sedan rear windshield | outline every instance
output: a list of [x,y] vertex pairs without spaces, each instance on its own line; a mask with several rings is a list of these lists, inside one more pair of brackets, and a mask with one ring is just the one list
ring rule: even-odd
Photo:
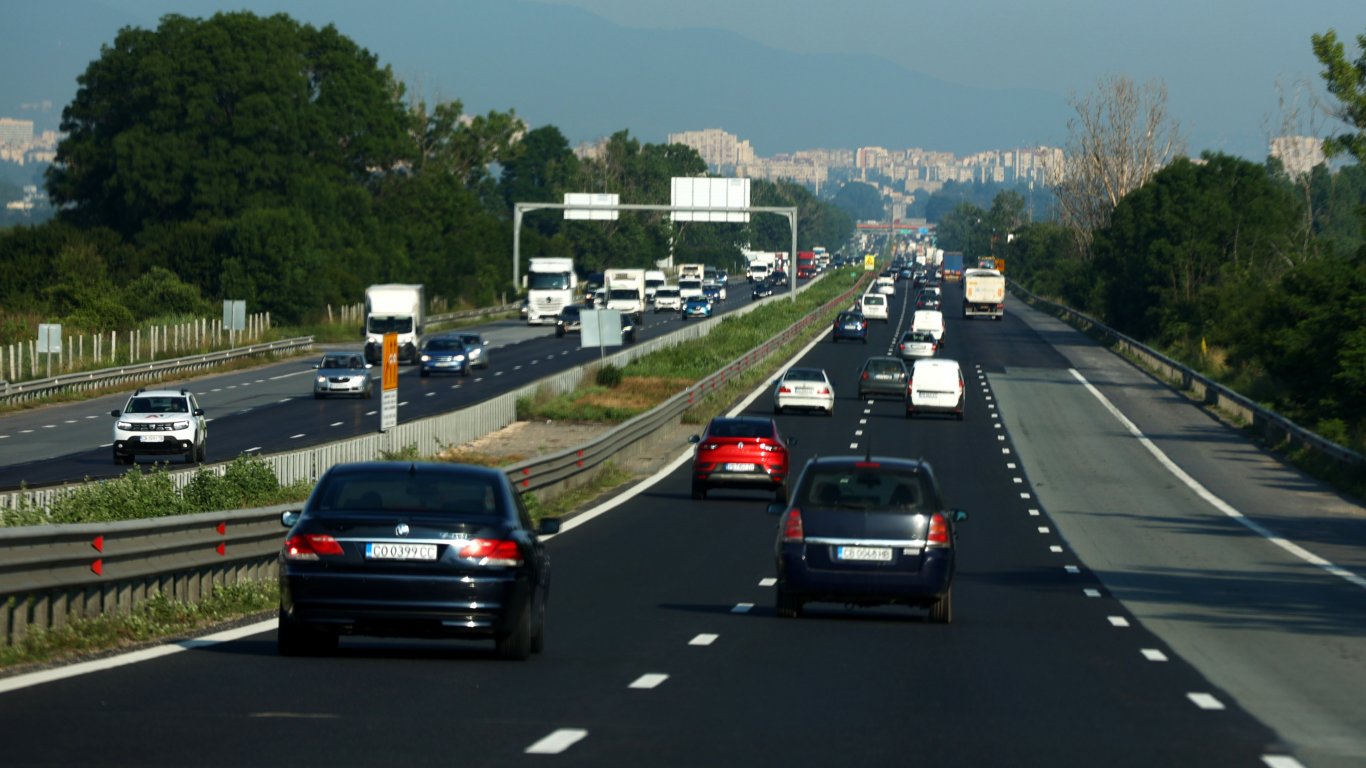
[[445,476],[429,474],[415,475],[386,472],[371,474],[352,474],[330,479],[319,489],[313,500],[312,510],[314,514],[392,512],[408,514],[459,515],[495,518],[505,517],[498,486],[487,478],[452,474]]
[[863,468],[847,468],[813,471],[806,476],[794,500],[794,505],[860,511],[882,510],[928,513],[940,510],[940,503],[927,476],[922,473],[903,471],[888,471],[885,467]]

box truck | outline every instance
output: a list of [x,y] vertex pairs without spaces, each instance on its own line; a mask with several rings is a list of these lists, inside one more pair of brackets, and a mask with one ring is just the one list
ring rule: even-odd
[[523,278],[523,286],[528,292],[528,308],[527,319],[528,325],[554,324],[562,308],[573,303],[578,283],[572,258],[560,257],[530,259],[528,272]]
[[1004,312],[1005,279],[1002,274],[993,269],[969,269],[964,272],[963,282],[964,288],[963,317],[987,316],[999,321],[1003,316]]
[[614,269],[605,271],[606,290],[606,308],[617,310],[632,316],[638,324],[642,321],[646,303],[645,280],[646,271],[642,269]]
[[369,364],[381,364],[384,336],[391,332],[397,334],[399,358],[401,362],[416,363],[424,326],[424,313],[425,309],[424,286],[419,284],[382,284],[369,286],[365,294],[365,325],[363,329],[365,337],[364,356]]

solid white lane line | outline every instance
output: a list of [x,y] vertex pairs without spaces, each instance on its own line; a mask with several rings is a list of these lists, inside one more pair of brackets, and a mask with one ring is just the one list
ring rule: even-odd
[[1110,624],[1114,627],[1120,628],[1129,627],[1130,625],[1127,619],[1121,616],[1109,616],[1107,618]]
[[0,694],[85,674],[141,662],[193,649],[206,647],[270,631],[277,627],[277,618],[191,640],[186,640],[102,659],[0,679]]
[[776,578],[768,577],[770,578],[764,578],[759,581],[759,586],[764,587],[771,587],[776,585]]
[[703,633],[696,636],[689,641],[689,645],[694,646],[711,646],[720,636],[716,634]]
[[1095,387],[1074,369],[1069,369],[1070,373],[1122,424],[1159,463],[1192,491],[1216,509],[1290,554],[1354,585],[1366,589],[1366,578],[1346,570],[1290,541],[1279,536],[1260,524],[1247,518],[1239,511],[1215,495],[1178,466],[1148,438]]
[[738,614],[744,614],[749,612],[753,609],[754,605],[753,603],[739,603],[733,607],[730,612]]
[[525,750],[525,754],[559,754],[588,735],[588,731],[584,729],[564,728],[555,731],[530,746]]
[[1210,694],[1197,692],[1187,693],[1187,698],[1192,701],[1195,705],[1203,710],[1222,710],[1226,708],[1219,700]]
[[305,435],[304,433],[300,433],[298,434],[293,435],[288,439],[298,439],[304,437]]
[[1164,662],[1168,660],[1168,658],[1161,650],[1146,648],[1140,650],[1146,660],[1154,662]]
[[335,422],[329,425],[331,427],[337,427],[342,426],[344,422]]
[[634,689],[652,689],[657,687],[668,679],[669,675],[660,673],[648,673],[642,675],[630,684],[627,688]]

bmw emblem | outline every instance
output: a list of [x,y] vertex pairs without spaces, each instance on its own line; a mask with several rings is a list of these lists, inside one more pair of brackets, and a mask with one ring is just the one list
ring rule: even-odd
[[395,536],[406,536],[410,533],[410,529],[408,524],[404,523],[399,523],[395,529]]

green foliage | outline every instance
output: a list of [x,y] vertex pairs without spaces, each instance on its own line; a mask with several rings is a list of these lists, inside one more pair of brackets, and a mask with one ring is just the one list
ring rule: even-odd
[[622,379],[622,369],[612,364],[607,364],[599,368],[596,373],[595,378],[596,383],[600,386],[611,389],[620,386]]
[[162,467],[147,473],[131,469],[118,479],[88,484],[57,500],[49,506],[49,523],[97,522],[139,519],[185,514],[195,510],[178,493],[169,475]]
[[857,221],[882,221],[888,218],[884,200],[876,188],[871,185],[860,182],[850,182],[841,186],[831,201],[834,205]]
[[1311,36],[1313,52],[1324,68],[1322,75],[1329,93],[1339,101],[1336,116],[1355,130],[1342,133],[1325,141],[1325,151],[1332,155],[1345,152],[1353,157],[1362,165],[1366,165],[1366,34],[1357,34],[1356,41],[1360,53],[1355,62],[1349,61],[1343,44],[1337,40],[1336,31],[1330,30],[1324,34]]
[[380,459],[386,461],[415,461],[424,459],[416,444],[408,444],[397,448],[379,451]]

